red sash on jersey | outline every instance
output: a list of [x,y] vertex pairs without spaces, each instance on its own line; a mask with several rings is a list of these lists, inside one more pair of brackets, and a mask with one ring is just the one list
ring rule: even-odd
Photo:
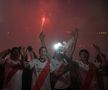
[[49,73],[50,69],[50,60],[48,60],[48,61],[42,72],[40,74],[36,81],[34,86],[33,89],[34,90],[41,90],[41,88],[46,78]]
[[62,75],[61,74],[64,70],[65,65],[63,64],[61,64],[59,68],[55,71],[56,76]]
[[95,74],[95,66],[92,64],[89,65],[90,69],[87,73],[84,81],[82,84],[81,90],[88,90],[90,86],[92,81]]
[[55,83],[58,81],[60,81],[66,84],[69,84],[67,80],[68,80],[69,77],[64,77],[66,78],[62,77],[61,73],[62,74],[64,71],[64,67],[67,65],[61,64],[59,68],[55,71],[55,73],[59,78],[56,79]]
[[14,67],[13,68],[11,71],[10,70],[6,78],[4,83],[4,87],[2,88],[6,88],[9,82],[18,70],[19,68],[20,70],[20,65],[18,65]]

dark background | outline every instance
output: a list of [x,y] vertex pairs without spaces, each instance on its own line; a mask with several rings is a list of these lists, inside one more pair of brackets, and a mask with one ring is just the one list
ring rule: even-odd
[[92,43],[95,43],[100,46],[102,51],[107,55],[108,55],[108,28],[108,4],[107,0],[0,0],[0,51],[4,50],[5,49],[10,48],[14,46],[25,46],[32,45],[35,51],[38,53],[38,49],[40,45],[39,38],[38,39],[39,34],[41,31],[41,25],[42,17],[45,17],[46,19],[44,27],[44,31],[46,35],[46,43],[48,48],[50,52],[53,52],[53,45],[56,41],[60,41],[67,40],[71,37],[70,32],[74,30],[75,28],[79,28],[79,36],[75,54],[76,56],[81,48],[87,48],[90,52],[92,57],[95,54],[94,49],[92,46]]

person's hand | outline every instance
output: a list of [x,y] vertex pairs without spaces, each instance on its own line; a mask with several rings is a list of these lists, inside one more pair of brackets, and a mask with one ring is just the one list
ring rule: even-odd
[[100,49],[98,45],[94,44],[93,43],[93,47],[97,50],[96,51],[100,52]]
[[78,35],[78,33],[79,31],[77,27],[74,32],[73,30],[71,33],[72,38],[75,39]]
[[27,53],[27,49],[25,47],[21,47],[21,54],[24,58],[25,57]]
[[39,36],[39,37],[41,41],[44,40],[45,36],[45,35],[42,31]]

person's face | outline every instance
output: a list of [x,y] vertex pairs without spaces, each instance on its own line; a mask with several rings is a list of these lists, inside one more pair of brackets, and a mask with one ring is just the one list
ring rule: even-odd
[[40,52],[40,56],[46,56],[47,54],[47,52],[46,48],[42,48]]
[[88,59],[88,53],[84,52],[81,52],[80,56],[81,60],[83,60],[87,61]]
[[19,59],[20,54],[19,53],[18,51],[14,51],[11,56],[11,58],[15,59]]

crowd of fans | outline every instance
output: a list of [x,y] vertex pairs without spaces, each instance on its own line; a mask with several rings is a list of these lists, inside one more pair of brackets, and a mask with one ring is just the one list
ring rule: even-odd
[[55,51],[54,55],[50,55],[50,54],[47,49],[48,48],[45,44],[45,34],[42,32],[41,32],[39,37],[41,42],[41,46],[39,50],[39,56],[38,58],[35,52],[31,46],[25,47],[13,47],[12,49],[8,49],[0,53],[0,90],[108,90],[108,62],[106,57],[105,54],[102,53],[100,49],[97,45],[93,44],[93,46],[97,53],[97,55],[95,55],[94,62],[92,62],[89,60],[90,54],[88,50],[86,49],[81,49],[79,53],[80,60],[74,60],[73,54],[75,50],[75,47],[77,43],[78,35],[78,30],[75,30],[72,35],[69,41],[63,46],[59,47],[59,49]]

